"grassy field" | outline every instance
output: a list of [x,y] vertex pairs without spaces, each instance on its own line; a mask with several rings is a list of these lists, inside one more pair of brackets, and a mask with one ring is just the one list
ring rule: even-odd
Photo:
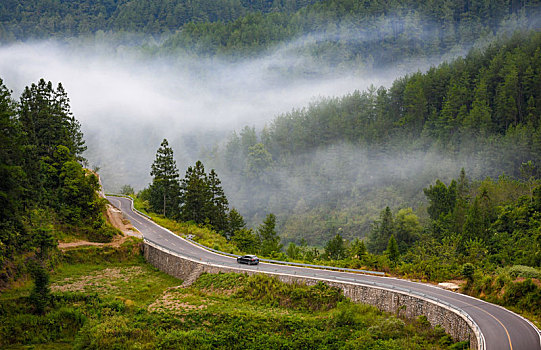
[[463,348],[464,344],[454,344],[440,327],[432,328],[424,318],[408,321],[381,312],[370,306],[351,303],[337,290],[322,284],[311,286],[284,284],[271,277],[236,274],[203,275],[189,288],[180,287],[182,281],[171,277],[146,264],[139,253],[137,240],[129,239],[121,247],[78,247],[58,254],[58,264],[50,274],[51,300],[43,315],[36,315],[29,297],[33,284],[30,280],[20,280],[12,289],[2,292],[0,299],[0,347],[7,349],[360,349],[440,349]]

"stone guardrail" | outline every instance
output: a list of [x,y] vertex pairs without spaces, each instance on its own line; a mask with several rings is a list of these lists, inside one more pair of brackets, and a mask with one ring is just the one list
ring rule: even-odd
[[[145,247],[144,251],[145,259],[161,270],[176,277],[193,282],[201,273],[206,272],[210,273],[225,272],[267,273],[276,275],[285,282],[305,281],[324,281],[331,285],[337,286],[343,290],[345,295],[353,300],[367,303],[389,312],[399,312],[404,305],[410,306],[412,311],[408,310],[411,317],[422,314],[418,311],[435,311],[424,305],[419,305],[418,301],[423,301],[441,309],[439,317],[432,312],[426,315],[432,325],[434,320],[439,321],[443,328],[456,339],[463,340],[470,340],[471,345],[479,350],[485,350],[485,340],[480,328],[467,312],[462,309],[436,297],[405,288],[377,282],[348,280],[341,278],[335,280],[307,275],[291,275],[276,270],[272,272],[250,269],[244,269],[235,264],[220,264],[203,261],[199,258],[182,255],[169,249],[158,242],[145,238],[144,243]],[[467,332],[459,325],[455,324],[450,320],[449,314],[454,314],[464,322],[473,334],[473,337],[467,336]],[[356,290],[356,286],[371,289],[375,289],[387,292],[378,292],[363,290]],[[173,260],[168,257],[171,256],[181,260],[172,265]],[[168,256],[157,256],[158,251],[168,254]],[[151,252],[148,247],[155,248]],[[398,297],[394,294],[399,294],[403,297]],[[391,300],[390,304],[384,300]]]

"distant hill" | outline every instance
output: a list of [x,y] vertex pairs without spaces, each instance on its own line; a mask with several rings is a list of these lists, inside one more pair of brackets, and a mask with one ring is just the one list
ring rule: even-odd
[[539,28],[540,4],[533,0],[518,2],[509,0],[472,2],[435,0],[421,3],[407,0],[362,2],[355,0],[292,0],[288,1],[240,0],[180,0],[158,1],[126,0],[78,0],[66,2],[33,0],[22,2],[7,0],[0,3],[0,42],[34,39],[94,36],[100,40],[113,37],[125,38],[126,33],[139,35],[141,39],[132,44],[141,46],[149,54],[191,54],[199,56],[224,55],[231,58],[241,58],[262,53],[278,47],[295,54],[313,58],[313,64],[284,73],[310,75],[314,70],[361,69],[408,64],[407,59],[417,60],[421,57],[429,63],[440,62],[441,56],[453,57],[468,50],[474,45],[483,45],[493,40],[495,35],[512,32],[518,28],[524,29]]
[[[246,217],[260,219],[264,212],[275,212],[282,226],[283,238],[296,241],[305,238],[311,245],[328,240],[339,228],[347,238],[365,236],[378,212],[386,206],[393,208],[426,205],[422,189],[437,179],[455,179],[463,166],[470,177],[480,179],[489,176],[497,178],[503,173],[517,178],[522,176],[520,169],[523,162],[531,161],[538,166],[541,162],[541,32],[518,34],[483,51],[474,50],[467,56],[421,73],[412,74],[396,80],[390,88],[373,88],[366,91],[358,91],[340,98],[325,98],[306,107],[280,116],[260,131],[247,127],[232,136],[220,152],[208,154],[210,166],[217,168],[230,201]],[[541,175],[537,167],[535,176]]]
[[162,34],[178,30],[185,24],[189,22],[228,22],[253,12],[294,12],[302,7],[313,3],[318,0],[287,0],[283,1],[263,0],[149,0],[95,0],[51,1],[32,0],[28,1],[5,0],[0,3],[0,41],[20,40],[35,38],[65,37],[92,34],[98,31],[121,31],[151,34]]

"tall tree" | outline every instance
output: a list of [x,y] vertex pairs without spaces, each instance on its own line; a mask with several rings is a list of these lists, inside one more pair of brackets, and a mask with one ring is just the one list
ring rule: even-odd
[[221,182],[218,177],[214,169],[212,169],[209,174],[208,179],[208,185],[211,198],[208,204],[211,207],[206,210],[209,212],[209,217],[211,225],[217,230],[225,233],[228,228],[228,217],[227,213],[228,209],[228,201],[223,190],[221,186]]
[[231,239],[240,250],[247,253],[253,253],[259,250],[259,246],[258,237],[254,233],[252,229],[241,228],[243,229],[236,230],[234,234]]
[[152,165],[150,174],[154,177],[150,189],[150,205],[152,209],[157,212],[161,212],[166,217],[174,218],[179,216],[180,187],[178,170],[173,155],[173,150],[169,146],[168,142],[165,138],[157,151],[155,160]]
[[0,269],[3,265],[4,259],[10,258],[16,249],[17,236],[22,232],[23,228],[21,220],[22,198],[24,187],[23,188],[25,174],[21,165],[23,162],[23,154],[21,146],[22,142],[22,135],[20,126],[15,117],[15,104],[11,97],[11,92],[4,85],[0,78]]
[[236,231],[246,228],[246,224],[244,219],[238,211],[234,208],[232,208],[229,213],[228,216],[228,221],[229,223],[226,238],[229,238],[228,239],[234,235]]
[[28,138],[28,144],[34,146],[38,158],[45,156],[51,156],[55,150],[57,145],[63,145],[67,147],[72,155],[76,157],[79,161],[83,160],[81,154],[87,149],[84,145],[83,135],[80,129],[80,124],[74,117],[70,110],[69,99],[61,83],[59,83],[55,91],[51,82],[47,82],[42,78],[38,83],[25,88],[20,100],[20,106],[19,117]]
[[406,208],[398,211],[395,220],[395,232],[394,236],[399,248],[400,253],[404,253],[419,239],[422,228],[419,222],[419,218],[413,212],[412,208]]
[[393,265],[396,265],[399,259],[400,254],[398,245],[394,235],[391,235],[390,239],[389,239],[386,251],[386,253],[388,256]]
[[336,234],[333,238],[329,240],[325,246],[325,255],[330,259],[335,260],[339,260],[345,258],[346,254],[345,255],[346,250],[345,249],[344,240],[340,234]]
[[37,83],[25,88],[20,99],[19,108],[19,121],[25,136],[25,159],[23,166],[27,175],[27,182],[24,186],[31,190],[32,201],[51,201],[55,187],[48,174],[43,174],[42,169],[45,165],[48,169],[59,145],[66,147],[69,152],[69,156],[80,162],[84,161],[82,154],[86,148],[84,144],[83,135],[80,129],[80,125],[70,111],[69,100],[63,86],[59,83],[56,91],[51,83],[42,79]]
[[276,227],[276,218],[274,214],[270,213],[259,227],[257,231],[257,235],[260,242],[260,253],[264,256],[271,256],[277,253],[281,250],[282,246],[280,243],[280,237],[277,235],[275,227]]
[[188,167],[185,177],[181,182],[181,201],[182,205],[181,210],[181,219],[185,221],[193,221],[202,225],[206,221],[210,221],[211,214],[209,210],[211,208],[212,198],[212,194],[204,167],[201,161],[197,161],[195,166]]
[[369,236],[367,247],[371,252],[376,253],[380,253],[384,252],[387,246],[389,240],[395,229],[394,219],[391,211],[389,207],[387,207],[380,213],[380,219],[375,222]]
[[455,207],[457,196],[457,183],[453,179],[448,187],[442,182],[438,179],[435,185],[430,185],[430,187],[423,189],[425,195],[428,199],[430,204],[427,209],[428,213],[433,220],[436,220],[440,218],[440,216],[445,215],[452,211]]

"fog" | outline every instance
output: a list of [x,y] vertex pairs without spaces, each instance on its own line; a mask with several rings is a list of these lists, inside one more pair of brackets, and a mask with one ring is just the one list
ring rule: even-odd
[[230,63],[216,59],[200,59],[176,57],[151,58],[116,50],[102,43],[86,46],[47,41],[43,42],[23,43],[0,47],[0,76],[18,99],[24,87],[42,78],[52,81],[55,86],[60,81],[68,93],[73,114],[81,122],[88,148],[85,155],[91,167],[99,167],[106,190],[114,191],[126,183],[140,189],[150,181],[150,166],[162,139],[167,138],[174,149],[181,174],[187,164],[195,160],[201,147],[211,147],[233,130],[245,125],[260,127],[277,115],[308,103],[319,96],[337,96],[372,85],[388,85],[397,75],[390,72],[386,75],[350,74],[335,76],[312,76],[308,79],[294,79],[282,73],[293,65],[302,66],[303,57],[289,57],[275,53],[253,59]]
[[62,83],[71,101],[72,112],[81,123],[88,149],[85,155],[91,168],[99,168],[106,191],[118,191],[122,185],[129,184],[138,190],[150,183],[150,165],[163,138],[167,138],[174,151],[181,176],[186,167],[200,157],[200,152],[221,143],[234,130],[238,130],[245,125],[261,128],[277,115],[302,107],[322,96],[339,96],[374,85],[390,86],[394,79],[407,73],[426,69],[430,66],[464,53],[457,47],[442,56],[418,59],[411,57],[408,62],[398,60],[393,66],[376,70],[368,64],[333,65],[306,54],[306,46],[326,41],[357,42],[381,40],[381,37],[345,28],[333,34],[313,33],[283,44],[251,59],[231,60],[216,58],[199,58],[176,53],[147,55],[137,44],[123,44],[117,41],[108,42],[106,38],[73,38],[62,42],[53,40],[21,43],[0,47],[0,76],[17,98],[25,87],[43,78],[56,84]]
[[277,215],[280,234],[284,242],[294,241],[298,244],[302,237],[311,245],[321,245],[339,229],[345,238],[364,237],[370,230],[372,223],[387,205],[393,209],[409,207],[418,208],[427,204],[423,190],[439,178],[447,184],[454,178],[458,178],[462,167],[471,180],[487,174],[479,154],[461,154],[451,158],[435,151],[389,150],[368,151],[352,144],[339,143],[328,147],[321,147],[308,153],[292,156],[268,168],[255,182],[227,171],[219,172],[230,201],[244,216],[250,227],[257,227],[269,212]]

